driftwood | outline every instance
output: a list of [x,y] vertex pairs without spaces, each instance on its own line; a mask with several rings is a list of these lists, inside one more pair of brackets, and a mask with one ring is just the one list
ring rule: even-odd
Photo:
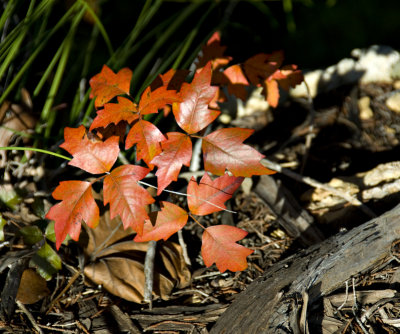
[[353,277],[361,273],[366,273],[392,258],[391,249],[392,244],[400,237],[400,204],[393,209],[345,233],[341,233],[294,255],[276,264],[269,269],[258,279],[248,286],[247,290],[240,294],[212,328],[211,334],[224,333],[309,333],[307,326],[307,320],[309,308],[323,297],[331,293]]

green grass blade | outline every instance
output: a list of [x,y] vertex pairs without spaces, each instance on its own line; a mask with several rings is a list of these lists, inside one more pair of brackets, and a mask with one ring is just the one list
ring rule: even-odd
[[15,1],[11,0],[12,1],[9,1],[4,9],[3,13],[0,18],[0,30],[2,30],[7,20],[8,19],[10,18],[13,11],[15,7]]
[[62,27],[79,6],[79,3],[75,3],[63,16],[47,35],[37,47],[24,64],[14,78],[0,97],[0,104],[2,104],[7,97],[14,88],[19,81],[27,70],[29,69],[33,62],[46,45],[47,43],[57,30],[58,30]]
[[[142,60],[135,69],[135,76],[139,78],[142,76],[146,68],[153,59],[158,52],[161,46],[165,44],[171,36],[181,25],[185,20],[205,1],[198,1],[200,2],[192,3],[183,10],[179,14],[172,24],[167,28],[163,34],[154,44],[151,49]],[[133,82],[131,90],[133,91],[135,90],[136,82]]]
[[53,123],[54,124],[56,113],[50,113],[52,107],[63,76],[71,49],[73,43],[76,30],[77,27],[83,17],[85,13],[85,8],[82,8],[78,14],[74,18],[73,22],[72,22],[70,31],[65,39],[65,43],[63,48],[58,66],[47,98],[41,114],[41,119],[47,123],[45,133],[45,138],[49,138],[51,131]]
[[73,159],[71,158],[66,156],[50,151],[42,149],[37,148],[23,147],[0,147],[0,150],[12,150],[27,151],[31,151],[48,154],[48,155],[52,155],[69,161]]
[[114,53],[114,51],[111,42],[107,33],[101,21],[94,11],[93,10],[85,1],[81,0],[78,1],[86,8],[86,10],[89,12],[93,19],[96,25],[100,31],[102,35],[108,49],[108,51],[110,54],[111,57]]

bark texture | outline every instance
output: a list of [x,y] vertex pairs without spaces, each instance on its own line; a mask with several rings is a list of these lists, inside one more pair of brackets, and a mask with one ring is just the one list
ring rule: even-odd
[[229,333],[307,333],[307,307],[318,301],[321,297],[329,294],[357,274],[367,272],[384,262],[391,256],[391,246],[400,236],[400,204],[390,211],[355,228],[348,232],[338,234],[282,261],[271,267],[258,279],[248,286],[247,290],[240,294],[226,311],[222,315],[212,329],[210,334]]

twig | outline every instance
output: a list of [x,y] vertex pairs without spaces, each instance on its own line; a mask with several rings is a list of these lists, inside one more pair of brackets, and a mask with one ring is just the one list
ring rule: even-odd
[[111,305],[110,310],[118,324],[119,324],[121,329],[125,327],[127,329],[128,329],[131,334],[138,334],[142,333],[140,331],[132,321],[130,317],[123,312],[121,310],[118,306],[114,304],[115,305]]
[[46,315],[47,315],[58,301],[70,287],[75,281],[79,276],[81,272],[77,271],[76,272],[71,278],[67,284],[64,288],[59,294],[51,303],[46,313]]
[[374,212],[370,209],[364,204],[356,198],[355,198],[348,194],[330,186],[321,183],[311,178],[306,176],[302,176],[290,170],[283,168],[278,164],[264,158],[260,161],[263,165],[270,169],[281,173],[295,180],[309,185],[315,188],[323,189],[324,190],[339,197],[344,199],[355,206],[359,206],[362,211],[370,217],[373,218],[377,217]]
[[[75,330],[71,330],[60,328],[55,327],[53,326],[39,325],[39,327],[53,331],[59,331],[59,332],[75,334],[76,332]],[[75,323],[74,324],[75,326]]]
[[86,328],[80,321],[76,320],[75,323],[78,328],[85,334],[90,334]]
[[26,307],[18,300],[16,300],[16,303],[19,308],[27,317],[31,323],[32,325],[39,334],[43,334],[43,332],[36,322],[32,315]]
[[156,245],[157,245],[156,241],[149,241],[148,243],[148,247],[145,258],[144,267],[144,271],[145,277],[144,302],[150,303],[149,304],[150,311],[152,308],[152,297],[154,272],[154,261],[156,250]]
[[178,236],[178,240],[180,245],[182,249],[182,253],[184,258],[185,263],[189,266],[191,266],[191,261],[189,256],[187,250],[186,244],[183,238],[183,235],[182,230],[180,230],[177,232]]
[[314,108],[313,101],[311,95],[309,86],[305,80],[304,83],[306,87],[309,114],[308,121],[308,133],[306,134],[305,149],[305,153],[303,156],[301,169],[300,170],[302,175],[308,158],[312,140],[315,136],[313,132],[314,126],[315,116],[316,112]]
[[336,313],[342,309],[346,304],[348,299],[348,282],[346,279],[345,283],[346,287],[345,294],[345,299],[342,304],[338,307]]
[[353,303],[352,312],[357,323],[360,327],[364,334],[368,334],[368,332],[356,314],[356,310],[358,309],[357,304],[356,292],[355,287],[355,280],[353,276],[352,280],[353,294]]

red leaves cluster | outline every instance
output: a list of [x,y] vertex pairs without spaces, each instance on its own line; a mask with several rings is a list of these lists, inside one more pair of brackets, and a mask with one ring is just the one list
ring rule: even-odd
[[[64,134],[65,142],[60,146],[69,152],[73,157],[69,164],[93,174],[104,174],[91,182],[81,181],[64,181],[53,191],[53,197],[61,202],[52,207],[46,217],[55,221],[56,245],[58,249],[68,233],[74,241],[78,239],[82,221],[94,228],[99,222],[99,209],[93,197],[92,183],[103,180],[103,205],[109,204],[111,219],[119,215],[125,228],[132,227],[137,233],[134,240],[138,242],[166,239],[186,225],[189,217],[207,215],[225,209],[225,202],[230,199],[245,177],[272,173],[259,162],[264,156],[242,142],[252,134],[250,129],[226,128],[217,130],[203,137],[201,132],[221,114],[215,102],[221,95],[218,86],[226,85],[230,93],[246,99],[246,85],[263,86],[267,99],[272,106],[276,106],[279,98],[278,84],[285,90],[301,81],[301,73],[292,65],[280,68],[283,58],[281,53],[256,55],[242,64],[233,65],[223,70],[232,59],[224,55],[225,47],[221,46],[219,34],[215,33],[209,40],[197,65],[198,69],[190,83],[184,82],[188,72],[171,70],[157,78],[142,94],[138,104],[130,96],[131,69],[123,68],[116,74],[104,64],[101,72],[93,77],[90,81],[97,114],[88,131],[82,126],[75,128],[66,128]],[[202,256],[207,267],[215,263],[221,272],[226,270],[237,271],[247,268],[246,257],[253,252],[235,242],[246,236],[247,232],[231,226],[221,225],[206,228],[203,235]],[[192,137],[201,138],[205,173],[198,184],[193,177],[189,182],[187,193],[189,213],[171,202],[160,202],[161,210],[149,212],[149,208],[156,200],[141,185],[141,180],[156,167],[158,196],[172,183],[176,181],[183,166],[190,166],[192,155]],[[183,131],[163,134],[156,126],[144,118],[145,115],[157,113],[162,109],[166,115],[171,109],[178,125]],[[127,124],[130,128],[125,140],[125,150],[136,145],[136,159],[145,162],[147,168],[136,165],[122,165],[112,170],[120,152],[119,143],[123,140]],[[212,179],[207,172],[221,176]]]

